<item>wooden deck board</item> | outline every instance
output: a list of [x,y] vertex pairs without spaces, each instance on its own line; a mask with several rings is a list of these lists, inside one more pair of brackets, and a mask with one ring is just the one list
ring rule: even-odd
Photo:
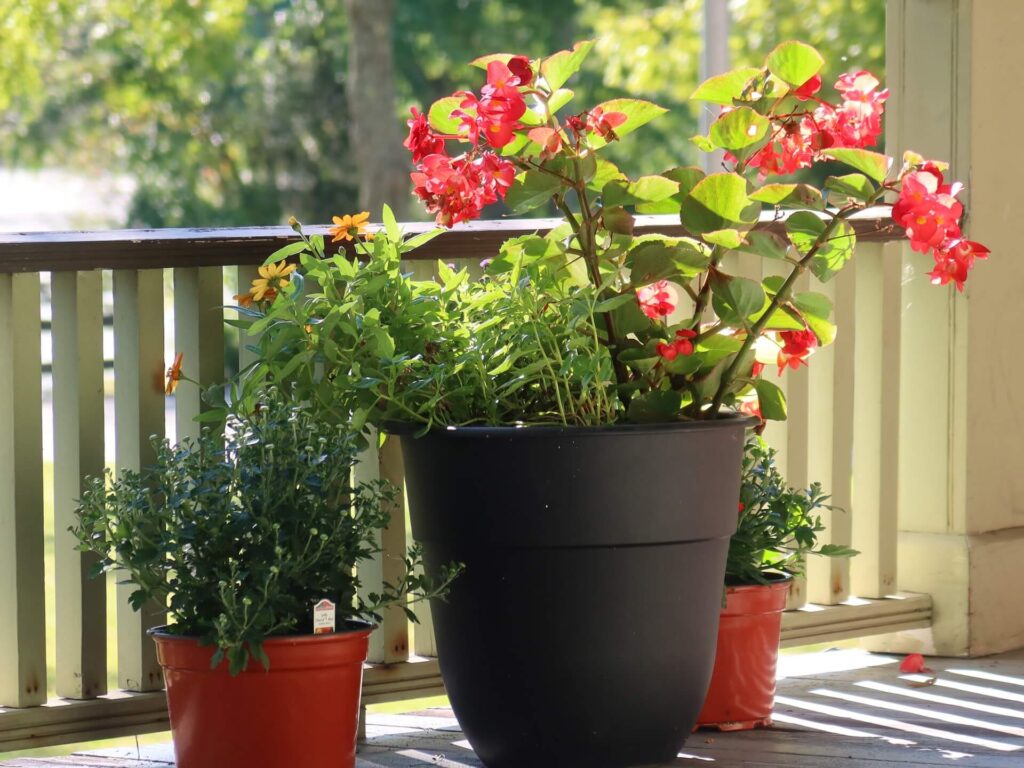
[[[712,765],[716,768],[777,768],[784,766],[823,768],[884,768],[888,766],[969,766],[973,768],[1020,768],[1024,763],[1024,650],[977,660],[945,659],[928,660],[938,678],[934,684],[917,688],[910,684],[923,678],[899,674],[896,658],[847,650],[782,657],[774,728],[742,733],[695,732],[671,767]],[[433,709],[399,715],[370,714],[367,744],[360,750],[358,768],[478,768],[482,765],[472,752],[449,709]],[[170,744],[140,748],[89,751],[58,758],[25,758],[0,764],[4,768],[172,768],[173,754]]]

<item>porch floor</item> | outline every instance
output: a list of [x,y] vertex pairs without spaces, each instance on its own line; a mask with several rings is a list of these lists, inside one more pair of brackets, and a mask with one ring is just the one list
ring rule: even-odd
[[[804,766],[819,768],[886,767],[896,765],[945,766],[962,765],[980,768],[1020,768],[1024,763],[1024,650],[975,660],[929,659],[933,674],[900,675],[897,657],[842,650],[781,656],[774,728],[742,733],[695,732],[671,766],[703,766],[765,768]],[[481,767],[448,709],[431,709],[402,715],[371,714],[368,719],[368,741],[360,751],[358,768]],[[25,758],[0,764],[4,768],[58,766],[65,768],[167,768],[174,764],[171,744],[148,747],[90,751],[59,758]]]

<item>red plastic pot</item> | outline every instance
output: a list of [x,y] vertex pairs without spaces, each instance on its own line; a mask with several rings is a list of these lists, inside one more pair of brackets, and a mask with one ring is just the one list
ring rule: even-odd
[[200,646],[195,639],[152,631],[164,674],[177,768],[287,768],[298,764],[306,768],[354,768],[363,665],[372,627],[360,623],[351,630],[330,634],[270,638],[263,644],[271,665],[267,671],[258,661],[251,661],[247,670],[232,678],[225,661],[211,670],[212,646]]
[[791,580],[787,578],[768,585],[747,585],[726,587],[726,604],[720,615],[716,658],[708,693],[697,721],[697,727],[713,727],[723,731],[746,730],[770,725],[776,684],[776,670],[781,630],[781,622]]

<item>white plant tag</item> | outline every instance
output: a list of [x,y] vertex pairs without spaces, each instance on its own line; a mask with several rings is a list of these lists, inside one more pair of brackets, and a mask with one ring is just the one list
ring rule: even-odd
[[335,632],[336,626],[336,604],[327,599],[322,599],[314,605],[313,612],[313,634],[331,633]]

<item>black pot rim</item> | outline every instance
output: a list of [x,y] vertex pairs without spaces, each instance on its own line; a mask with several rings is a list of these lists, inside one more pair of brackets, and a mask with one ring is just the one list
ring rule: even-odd
[[[363,631],[367,629],[374,630],[378,628],[378,624],[352,619],[344,621],[344,627],[332,633],[323,633],[323,638],[352,631]],[[179,639],[200,641],[199,637],[195,635],[185,635],[167,631],[171,624],[164,624],[147,629],[146,634],[153,637],[159,636]],[[320,637],[309,633],[298,633],[296,634],[281,634],[268,636],[265,640],[312,637]]]
[[[657,434],[682,430],[697,431],[740,426],[753,429],[761,420],[754,416],[730,412],[711,420],[694,420],[645,424],[626,423],[591,426],[545,425],[507,425],[499,426],[477,425],[434,427],[425,434],[467,438],[520,436],[539,437],[563,436],[576,438],[593,437],[611,434]],[[381,427],[384,432],[398,436],[417,435],[422,431],[424,425],[407,422],[387,422]]]

